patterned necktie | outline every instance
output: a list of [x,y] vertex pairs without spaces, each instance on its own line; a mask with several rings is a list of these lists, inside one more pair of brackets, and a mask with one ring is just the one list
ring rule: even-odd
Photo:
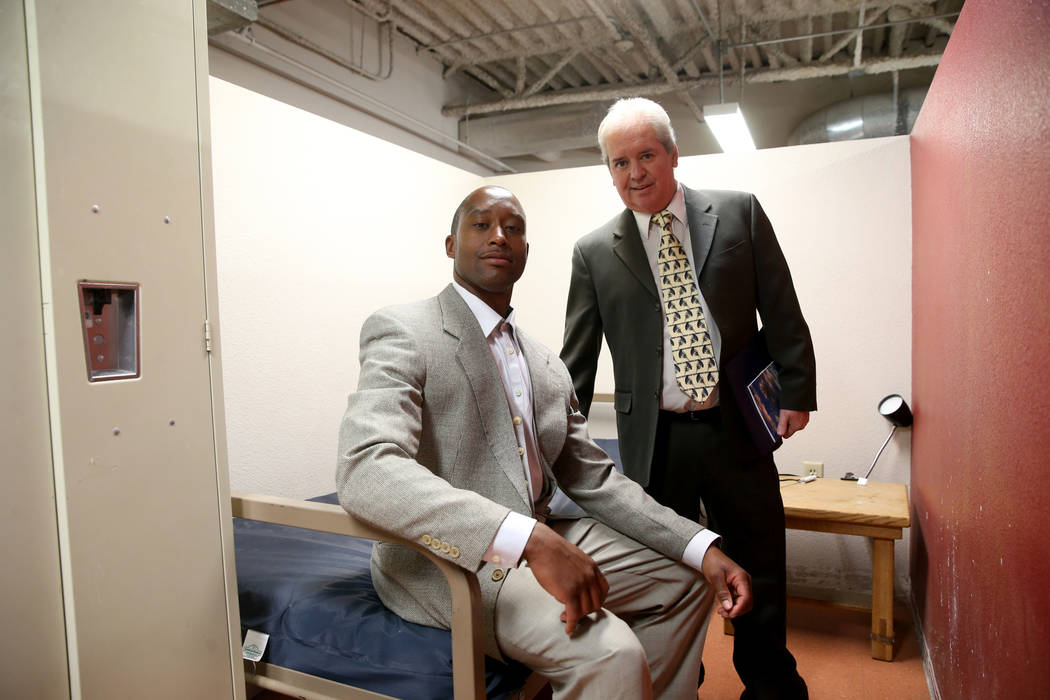
[[676,378],[682,391],[699,403],[704,403],[718,382],[718,367],[690,263],[682,246],[672,231],[672,213],[665,210],[651,216],[651,221],[663,229],[658,252],[658,265],[665,318],[668,327]]

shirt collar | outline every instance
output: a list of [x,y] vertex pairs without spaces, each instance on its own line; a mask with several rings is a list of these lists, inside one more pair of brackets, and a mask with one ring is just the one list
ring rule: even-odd
[[[679,182],[672,199],[666,208],[671,211],[675,218],[684,223],[687,222],[683,187]],[[635,211],[632,210],[640,233],[643,238],[648,238],[650,235],[650,224],[652,215]]]
[[506,318],[503,317],[477,296],[453,280],[452,285],[463,299],[477,320],[486,338],[490,336],[492,332],[499,324],[504,322],[513,329],[515,321],[515,309],[511,308]]

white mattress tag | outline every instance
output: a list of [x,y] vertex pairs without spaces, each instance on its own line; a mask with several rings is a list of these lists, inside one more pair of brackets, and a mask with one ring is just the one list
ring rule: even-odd
[[270,635],[249,629],[246,633],[242,649],[242,655],[244,659],[255,662],[260,660],[263,655]]

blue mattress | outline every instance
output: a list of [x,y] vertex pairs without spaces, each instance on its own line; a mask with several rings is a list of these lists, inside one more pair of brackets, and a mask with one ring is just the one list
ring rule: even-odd
[[[453,696],[451,634],[447,631],[407,622],[385,608],[373,589],[369,566],[372,541],[237,518],[233,520],[242,635],[249,628],[271,635],[262,661],[398,698],[445,700]],[[503,697],[523,685],[529,671],[521,665],[506,665],[486,656],[486,683],[488,697]],[[335,493],[311,500],[336,504]]]

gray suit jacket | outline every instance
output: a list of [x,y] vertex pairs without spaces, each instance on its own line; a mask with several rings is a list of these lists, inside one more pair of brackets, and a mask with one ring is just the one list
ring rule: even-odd
[[[492,626],[492,611],[506,571],[481,559],[510,510],[531,516],[526,479],[503,386],[489,347],[472,312],[451,285],[435,298],[378,311],[363,323],[360,345],[361,372],[357,391],[350,395],[340,431],[337,485],[340,502],[350,513],[380,528],[431,546],[437,554],[479,575],[483,600],[486,653],[500,657]],[[618,473],[607,456],[588,436],[585,418],[579,410],[568,373],[560,359],[519,329],[517,336],[531,375],[536,429],[547,486],[540,501],[547,501],[557,484],[593,517],[668,557],[680,559],[686,545],[701,527],[651,500],[636,483]],[[410,621],[449,628],[452,608],[446,584],[439,570],[413,549],[379,542],[372,552],[372,574],[376,590],[387,607]]]
[[[574,249],[562,357],[572,376],[584,415],[588,413],[593,394],[595,374],[603,333],[612,354],[615,386],[614,398],[621,455],[627,476],[647,485],[654,446],[662,374],[663,328],[660,296],[631,210],[625,211],[578,241]],[[699,285],[721,334],[721,366],[746,346],[757,331],[756,310],[761,317],[770,353],[781,366],[781,407],[798,410],[816,410],[815,360],[810,334],[799,305],[789,270],[770,223],[756,198],[746,192],[684,189],[692,250]],[[752,456],[755,452],[727,382],[718,383],[724,429],[740,457]]]

